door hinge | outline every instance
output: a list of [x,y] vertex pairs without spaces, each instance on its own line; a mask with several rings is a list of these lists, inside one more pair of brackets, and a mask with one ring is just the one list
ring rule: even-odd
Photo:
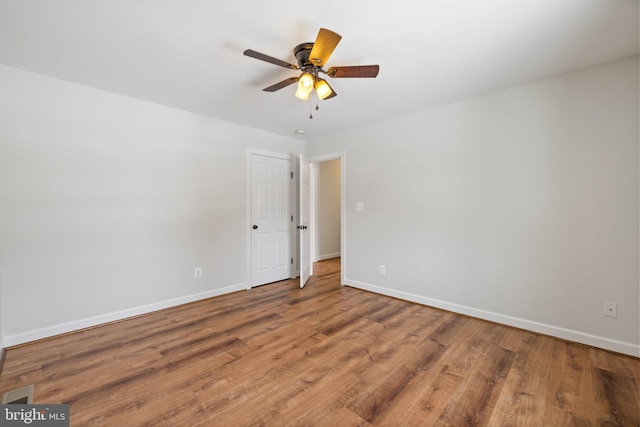
[[291,222],[293,222],[294,218],[293,219],[293,214],[291,217]]
[[293,266],[293,258],[291,258],[291,263]]
[[290,172],[291,178],[292,180],[294,176],[294,172]]

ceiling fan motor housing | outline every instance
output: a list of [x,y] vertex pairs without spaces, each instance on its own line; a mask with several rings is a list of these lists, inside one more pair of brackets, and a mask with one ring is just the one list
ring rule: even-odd
[[310,62],[309,57],[310,53],[314,45],[313,43],[302,43],[294,48],[294,54],[298,62],[298,66],[302,69],[307,68],[314,65]]

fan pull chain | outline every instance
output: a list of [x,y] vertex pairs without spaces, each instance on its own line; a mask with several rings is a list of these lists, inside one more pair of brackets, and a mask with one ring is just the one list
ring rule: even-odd
[[310,99],[309,104],[310,108],[310,112],[309,119],[313,119],[312,110],[312,102]]

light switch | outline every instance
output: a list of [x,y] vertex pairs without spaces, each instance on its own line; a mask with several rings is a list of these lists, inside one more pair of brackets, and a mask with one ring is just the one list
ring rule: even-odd
[[357,203],[356,204],[356,212],[363,212],[364,210],[364,204],[360,202],[359,202]]

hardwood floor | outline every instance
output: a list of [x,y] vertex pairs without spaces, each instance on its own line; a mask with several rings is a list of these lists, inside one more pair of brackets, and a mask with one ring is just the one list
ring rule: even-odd
[[142,425],[205,426],[285,425],[300,426],[640,426],[640,360],[339,285],[339,258],[318,263],[307,287],[303,290],[292,280],[234,293],[67,335],[8,349],[0,380],[0,393],[35,383],[34,403],[69,403],[71,426],[138,426]]

